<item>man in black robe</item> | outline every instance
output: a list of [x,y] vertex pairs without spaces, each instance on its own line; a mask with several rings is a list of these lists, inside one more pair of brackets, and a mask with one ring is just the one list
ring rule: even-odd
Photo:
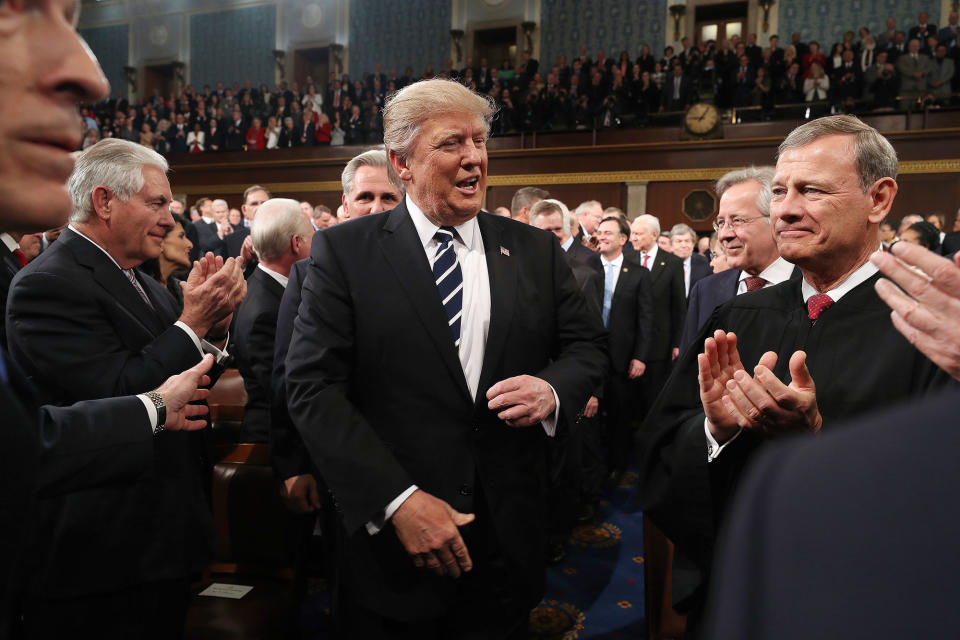
[[896,192],[897,159],[892,146],[873,129],[851,116],[830,116],[799,127],[780,146],[770,211],[779,254],[800,268],[804,278],[741,295],[718,307],[693,343],[705,345],[703,353],[691,348],[683,357],[641,430],[641,507],[677,546],[674,570],[674,607],[688,615],[688,633],[696,635],[713,556],[715,535],[743,469],[759,448],[783,433],[814,433],[841,420],[947,384],[950,379],[903,337],[891,323],[889,311],[872,288],[879,275],[868,257],[879,248],[878,227],[891,208]]

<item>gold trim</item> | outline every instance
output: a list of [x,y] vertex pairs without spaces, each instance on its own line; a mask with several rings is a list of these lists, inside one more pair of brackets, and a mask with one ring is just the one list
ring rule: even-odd
[[[494,187],[513,186],[575,184],[607,184],[612,183],[655,182],[715,181],[728,172],[743,167],[723,167],[719,168],[703,168],[609,172],[586,172],[568,173],[488,175],[488,186]],[[898,173],[909,175],[947,173],[960,173],[960,159],[900,161]],[[293,192],[340,192],[342,188],[340,181],[307,181],[303,182],[267,183],[262,184],[273,193]],[[190,185],[172,188],[176,193],[190,195],[231,194],[242,194],[249,184],[223,184],[219,185]]]

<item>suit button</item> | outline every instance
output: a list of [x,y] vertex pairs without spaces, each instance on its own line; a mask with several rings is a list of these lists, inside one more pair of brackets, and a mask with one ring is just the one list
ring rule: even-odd
[[468,496],[472,495],[473,491],[472,487],[466,484],[462,484],[459,489],[459,494],[463,496]]
[[476,433],[478,433],[480,432],[480,428],[479,424],[475,424],[473,427],[473,431]]

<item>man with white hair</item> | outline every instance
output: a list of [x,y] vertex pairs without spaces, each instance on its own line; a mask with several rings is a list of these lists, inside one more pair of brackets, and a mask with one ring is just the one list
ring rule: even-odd
[[308,219],[303,216],[300,204],[290,199],[274,198],[261,205],[251,230],[253,249],[260,258],[257,267],[247,280],[247,295],[237,311],[234,323],[233,345],[238,369],[243,379],[248,398],[243,418],[242,432],[243,442],[265,442],[269,440],[270,426],[270,407],[275,338],[278,311],[292,264],[308,257],[314,231]]
[[800,268],[803,277],[737,296],[720,306],[692,342],[704,348],[688,349],[640,431],[642,510],[677,545],[674,566],[674,606],[687,614],[690,633],[697,633],[711,570],[718,523],[723,521],[741,474],[757,453],[774,441],[791,434],[806,438],[857,414],[881,409],[911,396],[927,393],[951,380],[896,330],[887,307],[873,288],[880,276],[869,258],[879,248],[878,227],[892,207],[897,190],[897,155],[888,139],[853,116],[841,115],[816,119],[793,130],[781,144],[772,185],[771,216],[774,236],[780,255]]
[[600,202],[594,200],[590,200],[581,203],[574,211],[579,223],[579,229],[578,233],[574,235],[574,241],[588,246],[593,233],[595,232],[603,217],[603,208]]
[[774,171],[773,167],[750,167],[726,173],[717,183],[715,189],[720,198],[717,218],[713,223],[730,269],[704,278],[691,287],[681,349],[686,349],[716,307],[737,295],[778,284],[792,277],[800,277],[800,271],[780,256],[774,238],[770,218],[771,187]]
[[229,206],[225,199],[215,199],[212,203],[212,209],[214,220],[217,226],[217,234],[222,240],[231,231],[228,219],[229,210]]
[[669,374],[671,363],[678,353],[686,310],[686,300],[684,289],[683,264],[679,258],[661,249],[657,242],[660,232],[659,219],[649,213],[636,217],[631,226],[631,240],[642,267],[649,269],[652,277],[653,323],[647,367],[642,384],[644,405],[642,415],[649,409]]
[[602,378],[605,362],[602,325],[588,313],[556,239],[532,227],[480,212],[487,181],[487,139],[494,110],[493,102],[453,81],[437,79],[413,83],[389,98],[384,111],[384,139],[392,168],[406,186],[407,195],[393,210],[338,225],[316,235],[286,364],[286,379],[291,415],[337,503],[343,528],[337,619],[341,636],[389,638],[522,637],[530,611],[543,594],[543,510],[546,481],[545,439],[573,426],[587,398]]
[[[105,139],[81,154],[67,184],[73,207],[70,224],[52,247],[20,272],[11,285],[7,318],[11,355],[49,402],[59,404],[144,392],[155,387],[168,377],[198,363],[206,352],[223,359],[232,313],[246,292],[240,263],[205,257],[195,265],[184,285],[184,305],[178,319],[173,299],[163,286],[136,269],[144,260],[158,257],[167,230],[172,226],[167,161],[154,151],[122,139]],[[67,628],[81,629],[83,634],[122,637],[125,633],[98,631],[98,620],[111,629],[152,627],[149,632],[171,637],[182,636],[191,575],[204,568],[212,556],[213,524],[205,491],[204,443],[200,434],[159,434],[151,475],[134,482],[43,499],[40,503],[24,619],[25,637],[54,637]]]

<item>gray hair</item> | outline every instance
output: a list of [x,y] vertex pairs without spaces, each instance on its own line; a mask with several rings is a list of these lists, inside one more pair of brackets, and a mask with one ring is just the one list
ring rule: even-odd
[[549,192],[545,190],[535,187],[522,187],[516,191],[511,200],[510,210],[513,217],[517,216],[524,207],[532,207],[536,202],[549,198]]
[[219,206],[226,207],[229,211],[229,205],[226,200],[222,199],[216,199],[212,201],[212,205],[210,205],[214,208],[217,208]]
[[484,122],[486,135],[488,135],[496,107],[492,99],[487,96],[476,93],[454,80],[436,78],[410,84],[387,98],[383,111],[384,143],[386,149],[398,154],[403,160],[407,158],[420,132],[422,125],[428,118],[447,113],[466,113],[481,117]]
[[687,225],[683,223],[678,223],[672,227],[669,233],[669,237],[673,238],[679,235],[690,235],[692,242],[696,243],[698,237],[695,231]]
[[385,169],[389,183],[403,195],[405,187],[389,163],[386,151],[382,149],[375,149],[361,153],[350,160],[345,167],[341,175],[341,181],[344,194],[348,195],[352,192],[355,173],[361,167],[366,166]]
[[549,215],[555,212],[561,213],[563,229],[569,233],[572,219],[569,211],[565,204],[558,200],[554,199],[545,199],[534,204],[529,213],[529,222],[533,226],[536,218],[543,215]]
[[589,200],[583,202],[578,205],[574,212],[578,217],[578,218],[586,213],[590,210],[595,207],[602,207],[601,203],[595,200]]
[[715,192],[720,198],[727,190],[736,185],[747,182],[754,181],[760,185],[760,190],[757,197],[757,206],[763,216],[770,218],[770,204],[772,200],[772,181],[776,171],[773,167],[765,166],[757,167],[751,166],[744,169],[729,172],[720,178],[715,185]]
[[313,232],[313,227],[303,214],[297,201],[284,198],[275,198],[266,201],[258,208],[258,212],[251,225],[251,238],[254,249],[261,260],[268,262],[276,260],[283,256],[289,245],[290,238],[295,235],[309,237]]
[[651,233],[656,236],[660,236],[660,223],[658,218],[650,214],[642,214],[634,220],[633,224],[640,223]]
[[167,161],[159,154],[153,150],[136,143],[119,138],[107,138],[93,145],[78,155],[74,169],[67,182],[67,189],[71,196],[73,207],[70,221],[77,223],[86,222],[93,213],[92,193],[99,185],[107,188],[122,201],[126,202],[143,188],[145,183],[142,170],[144,166],[155,166],[165,173],[170,169]]
[[779,146],[777,158],[787,151],[805,146],[824,136],[842,134],[855,135],[854,160],[860,180],[861,189],[865,193],[877,181],[886,177],[896,180],[898,169],[898,161],[896,152],[890,142],[875,129],[852,115],[836,115],[819,118],[794,129]]

